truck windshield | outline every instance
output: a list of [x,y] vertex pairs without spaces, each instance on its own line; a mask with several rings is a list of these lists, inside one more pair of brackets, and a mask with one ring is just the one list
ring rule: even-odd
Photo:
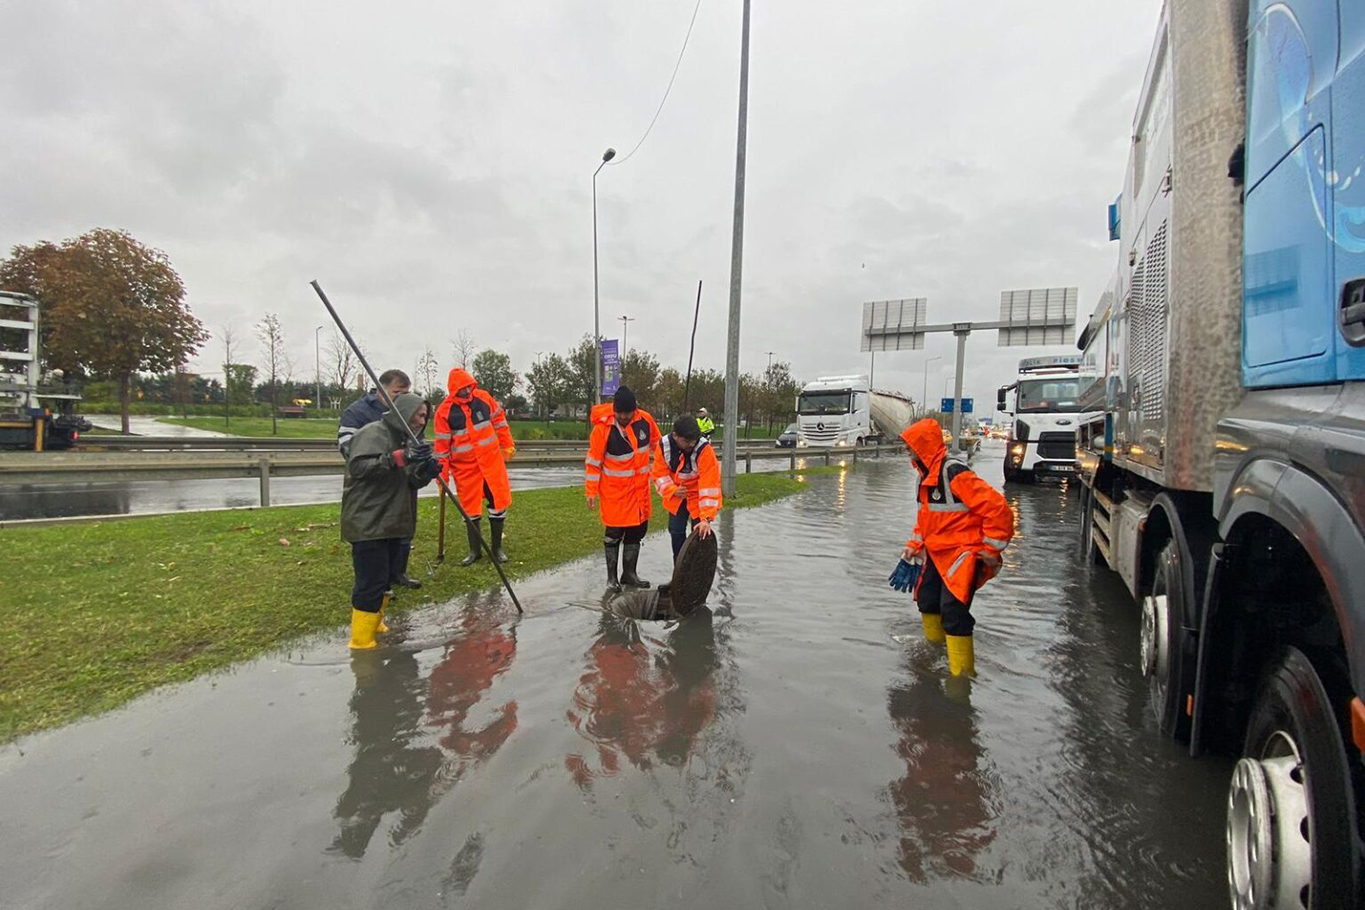
[[1016,411],[1020,413],[1031,412],[1078,412],[1080,408],[1080,381],[1077,377],[1054,378],[1019,381],[1017,389]]
[[803,415],[822,415],[845,414],[849,412],[850,396],[849,391],[829,391],[827,392],[804,392],[800,395],[798,405],[798,412]]

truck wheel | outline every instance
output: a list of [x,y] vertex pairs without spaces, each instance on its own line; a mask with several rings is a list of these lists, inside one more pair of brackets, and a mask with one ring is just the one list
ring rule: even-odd
[[1149,703],[1163,733],[1182,741],[1188,739],[1190,720],[1185,710],[1186,696],[1193,691],[1192,680],[1193,661],[1185,655],[1183,628],[1188,611],[1184,598],[1183,570],[1176,541],[1170,540],[1157,557],[1151,591],[1142,600],[1140,647],[1140,665],[1148,684]]
[[1249,722],[1242,758],[1235,767],[1230,787],[1227,826],[1228,876],[1235,910],[1266,910],[1283,907],[1329,910],[1353,908],[1358,857],[1353,794],[1342,737],[1322,681],[1304,653],[1288,646],[1268,675]]

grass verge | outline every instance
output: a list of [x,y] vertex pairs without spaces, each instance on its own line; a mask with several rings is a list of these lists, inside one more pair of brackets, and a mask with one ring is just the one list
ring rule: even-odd
[[[188,513],[97,523],[3,530],[7,561],[6,622],[0,626],[0,742],[122,705],[149,690],[265,653],[304,634],[333,628],[349,620],[350,547],[339,539],[337,504],[240,511]],[[509,577],[521,577],[596,551],[601,545],[600,526],[584,506],[581,488],[560,488],[519,492],[508,523]],[[420,592],[409,592],[393,605],[397,611],[498,585],[496,574],[486,560],[468,570],[460,568],[448,560]],[[800,478],[779,473],[743,475],[727,508],[755,507],[802,490],[802,478],[839,468],[804,470]],[[423,498],[412,565],[421,568],[435,555],[438,501]],[[447,532],[448,554],[460,555],[465,535],[452,509]],[[667,514],[656,506],[652,529],[666,528]]]

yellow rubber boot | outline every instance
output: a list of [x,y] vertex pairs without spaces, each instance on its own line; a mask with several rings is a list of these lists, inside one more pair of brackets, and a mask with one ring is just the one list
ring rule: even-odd
[[380,621],[379,613],[359,610],[353,608],[351,618],[351,636],[349,647],[353,650],[371,650],[377,648],[375,637]]
[[925,640],[931,643],[944,643],[945,635],[941,614],[920,613]]
[[961,636],[947,635],[946,638],[949,667],[952,676],[975,676],[973,640],[972,636]]
[[378,612],[379,621],[375,631],[382,634],[391,631],[384,621],[383,617],[391,598],[391,594],[385,593],[381,606]]

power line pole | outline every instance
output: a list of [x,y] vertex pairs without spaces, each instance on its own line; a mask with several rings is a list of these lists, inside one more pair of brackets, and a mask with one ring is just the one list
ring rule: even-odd
[[745,188],[750,24],[750,0],[743,0],[743,14],[737,142],[729,320],[726,370],[725,431],[722,452],[722,489],[725,496],[734,494],[739,416],[739,349]]

